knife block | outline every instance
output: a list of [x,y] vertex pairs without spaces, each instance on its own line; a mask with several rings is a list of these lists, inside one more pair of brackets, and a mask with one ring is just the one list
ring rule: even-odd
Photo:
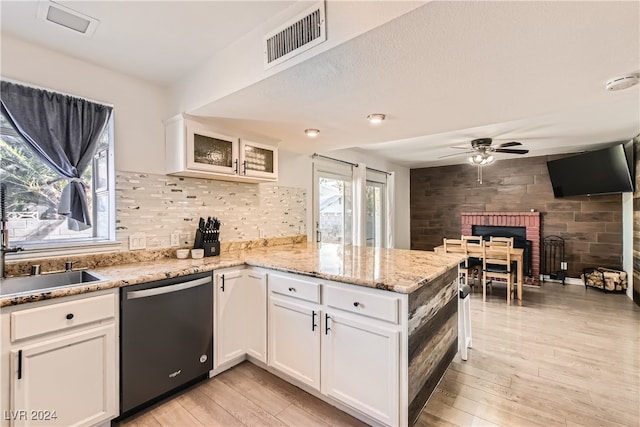
[[212,256],[216,256],[220,254],[220,244],[219,240],[214,242],[203,242],[202,247],[204,250],[204,255],[205,257]]
[[204,257],[212,256],[216,256],[220,254],[220,241],[205,242],[203,233],[197,229],[194,244],[194,249],[199,248],[204,249]]

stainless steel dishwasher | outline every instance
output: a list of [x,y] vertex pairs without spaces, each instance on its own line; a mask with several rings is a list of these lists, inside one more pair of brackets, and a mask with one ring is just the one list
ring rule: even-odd
[[120,351],[121,356],[120,373],[120,419],[180,389],[208,376],[208,372],[213,368],[213,292],[212,273],[208,272],[140,284],[121,288]]

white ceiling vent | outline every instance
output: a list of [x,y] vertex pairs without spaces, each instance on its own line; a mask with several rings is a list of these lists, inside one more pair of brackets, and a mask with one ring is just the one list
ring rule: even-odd
[[86,36],[91,36],[95,31],[100,21],[63,5],[50,1],[41,1],[38,6],[38,18],[54,23]]
[[285,61],[292,57],[312,48],[326,40],[326,32],[325,11],[324,2],[320,2],[264,36],[264,64],[266,69]]

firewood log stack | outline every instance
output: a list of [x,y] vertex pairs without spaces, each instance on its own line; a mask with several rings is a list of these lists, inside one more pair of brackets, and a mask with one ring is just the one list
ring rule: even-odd
[[627,273],[623,271],[603,267],[599,267],[596,269],[585,270],[581,277],[585,285],[609,291],[623,291],[627,289]]

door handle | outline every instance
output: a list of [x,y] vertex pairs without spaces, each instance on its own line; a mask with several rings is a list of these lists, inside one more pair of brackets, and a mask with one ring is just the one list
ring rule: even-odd
[[328,335],[328,331],[332,329],[330,328],[329,325],[330,316],[327,314],[325,314],[325,335]]
[[243,162],[243,175],[246,175],[247,169],[247,164],[246,160],[244,161]]
[[315,331],[315,327],[318,325],[315,322],[316,313],[314,309],[312,312],[312,331]]
[[237,158],[234,162],[234,173],[237,174],[239,173],[239,169],[238,160]]
[[18,369],[17,378],[20,379],[22,378],[22,350],[19,350],[18,353]]
[[225,276],[223,273],[221,276],[221,291],[224,292],[225,286]]

